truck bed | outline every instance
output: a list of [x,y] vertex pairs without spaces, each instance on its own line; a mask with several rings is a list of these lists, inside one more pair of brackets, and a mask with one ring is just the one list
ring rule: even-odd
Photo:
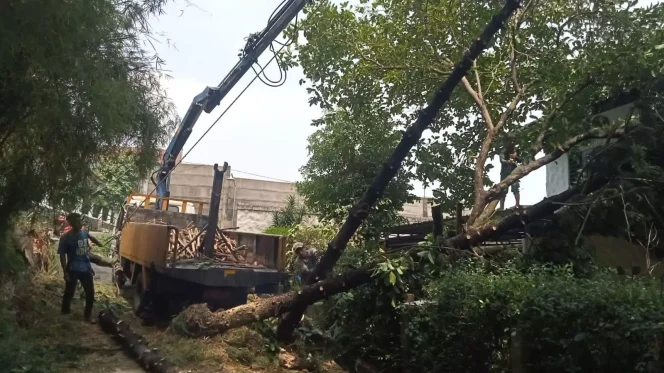
[[167,263],[165,267],[154,267],[156,271],[170,277],[207,286],[248,287],[253,287],[257,285],[277,284],[286,280],[288,276],[286,272],[260,266],[255,266],[246,264],[226,263],[214,261],[204,258],[192,259],[180,260],[175,263]]

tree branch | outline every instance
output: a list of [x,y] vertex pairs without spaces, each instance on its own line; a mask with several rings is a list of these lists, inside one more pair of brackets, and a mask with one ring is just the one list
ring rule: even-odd
[[592,78],[588,77],[573,91],[567,93],[562,102],[551,111],[544,117],[539,120],[543,128],[532,147],[533,154],[537,154],[542,150],[544,142],[549,133],[550,125],[564,107],[576,96],[588,87],[595,83]]
[[493,131],[494,126],[486,102],[480,95],[472,86],[466,77],[461,78],[461,82],[466,90],[470,95],[475,102],[485,123],[487,131]]
[[528,86],[525,85],[519,88],[518,92],[505,110],[502,114],[495,126],[496,131],[503,127],[503,126],[516,109],[520,101],[521,101],[527,90]]
[[554,161],[570,150],[578,144],[586,140],[591,139],[614,137],[619,137],[624,133],[621,131],[614,132],[596,128],[571,138],[566,141],[560,146],[550,153],[534,161],[517,166],[507,178],[496,184],[488,190],[486,196],[488,200],[498,198],[501,192],[516,182],[530,173]]
[[480,99],[484,102],[484,96],[483,94],[481,82],[478,69],[477,68],[477,60],[473,61],[473,68],[476,81],[477,88],[477,92]]
[[513,35],[511,44],[510,53],[511,78],[514,87],[515,93],[520,94],[522,90],[519,84],[517,75],[516,56],[515,47],[516,49],[516,45],[515,35]]
[[[324,279],[331,270],[344,251],[348,242],[366,218],[369,212],[400,168],[402,163],[413,147],[420,139],[424,130],[429,127],[442,107],[446,104],[455,88],[465,77],[472,66],[473,61],[488,47],[494,36],[504,25],[507,20],[521,5],[520,0],[507,0],[500,12],[491,19],[478,38],[476,38],[452,72],[437,90],[429,106],[420,112],[417,120],[404,133],[403,137],[390,157],[372,183],[361,198],[349,211],[348,217],[329,245],[327,249],[314,269],[308,283]],[[277,337],[283,340],[288,339],[299,322],[308,304],[304,302],[297,302],[294,308],[279,324],[277,331]]]

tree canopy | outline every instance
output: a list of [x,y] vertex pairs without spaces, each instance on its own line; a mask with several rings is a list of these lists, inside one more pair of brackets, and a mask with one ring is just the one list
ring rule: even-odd
[[79,188],[94,176],[94,169],[100,165],[104,156],[129,147],[139,149],[133,163],[139,173],[145,174],[148,168],[153,166],[157,148],[171,128],[175,118],[174,105],[166,98],[160,82],[164,75],[160,67],[161,60],[145,47],[153,37],[148,22],[149,17],[160,12],[166,0],[77,0],[66,2],[51,0],[30,0],[0,3],[0,103],[0,191],[0,221],[5,221],[11,215],[39,201],[60,201],[64,195]]
[[[435,122],[429,137],[420,142],[411,166],[416,177],[426,183],[441,183],[434,196],[450,210],[458,201],[473,206],[472,221],[497,194],[486,192],[488,160],[501,147],[505,132],[516,133],[518,147],[530,162],[512,173],[518,177],[500,185],[502,189],[555,157],[535,163],[533,157],[542,151],[549,153],[562,147],[564,152],[586,138],[603,134],[584,135],[597,124],[591,121],[594,104],[618,91],[627,90],[662,72],[664,5],[636,8],[636,1],[595,0],[549,1],[529,0],[508,23],[491,48],[481,57]],[[361,123],[365,132],[372,126],[378,132],[398,129],[417,115],[415,109],[424,105],[439,82],[451,71],[453,64],[502,2],[497,0],[436,2],[416,0],[364,0],[356,4],[322,1],[308,7],[306,18],[289,32],[301,32],[307,43],[298,43],[288,62],[302,66],[311,95],[310,103],[331,111],[342,111],[349,122],[356,125]],[[368,112],[378,118],[390,118],[391,121],[365,119]]]
[[[341,223],[347,214],[347,209],[360,198],[379,170],[381,165],[399,141],[401,134],[395,128],[394,122],[380,112],[355,112],[353,117],[349,111],[339,110],[328,114],[313,124],[319,128],[310,136],[308,148],[310,157],[306,165],[301,168],[304,181],[298,184],[298,192],[302,194],[311,208],[320,214],[320,218],[332,220]],[[411,175],[407,168],[401,170],[386,190],[375,211],[368,219],[366,228],[375,232],[375,228],[388,226],[403,221],[398,213],[404,203],[412,200],[410,181]]]

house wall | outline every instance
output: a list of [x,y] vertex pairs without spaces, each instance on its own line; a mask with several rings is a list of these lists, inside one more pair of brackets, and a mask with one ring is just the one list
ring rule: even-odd
[[[566,153],[559,158],[557,160],[546,165],[546,195],[548,197],[562,193],[570,187],[570,177],[569,154]],[[591,139],[585,143],[574,148],[571,152],[584,152],[599,146],[603,146],[607,141],[604,139]]]
[[[548,197],[562,193],[570,187],[570,179],[569,158],[568,154],[565,154],[555,161],[546,165],[546,195]],[[634,102],[630,103],[613,108],[596,115],[596,117],[603,117],[612,125],[616,123],[620,120],[627,117],[634,107]],[[575,147],[573,151],[584,151],[604,144],[606,140],[602,139],[593,139],[580,146]]]
[[[239,227],[242,231],[253,232],[262,232],[271,225],[273,213],[286,205],[287,198],[291,195],[295,195],[298,200],[303,201],[297,194],[294,183],[232,177],[232,170],[229,166],[224,178],[220,208],[219,223],[220,227]],[[213,166],[209,165],[181,163],[172,173],[170,183],[171,198],[177,198],[204,201],[203,209],[204,213],[208,214],[213,176]],[[401,214],[410,222],[416,222],[430,220],[430,202],[426,199],[420,199],[405,206]],[[140,184],[137,192],[146,194],[151,192],[154,186],[147,180]],[[316,216],[307,216],[304,221],[311,224],[317,221]]]
[[590,250],[594,257],[595,264],[615,269],[621,267],[625,270],[627,274],[630,274],[633,268],[637,267],[642,275],[648,274],[660,278],[664,273],[664,265],[652,255],[648,255],[644,247],[630,243],[625,240],[613,237],[609,237],[596,235],[593,235],[586,238]]
[[569,159],[568,154],[565,154],[556,160],[546,165],[546,193],[547,197],[559,194],[563,192],[569,188]]

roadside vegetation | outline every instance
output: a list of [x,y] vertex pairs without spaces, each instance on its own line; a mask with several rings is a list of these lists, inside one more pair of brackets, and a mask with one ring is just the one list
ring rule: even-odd
[[[250,297],[248,305],[212,312],[204,305],[192,305],[169,324],[146,326],[135,317],[129,303],[106,278],[96,281],[96,309],[111,309],[179,368],[199,372],[398,372],[663,372],[664,364],[664,290],[660,233],[664,231],[664,4],[641,7],[629,0],[526,0],[518,8],[515,1],[450,1],[440,2],[369,0],[358,2],[321,1],[307,7],[306,15],[285,33],[296,41],[279,56],[283,67],[301,67],[310,102],[325,111],[309,140],[309,158],[301,169],[303,180],[281,210],[275,212],[267,233],[287,236],[291,292],[271,297]],[[64,284],[53,241],[47,236],[55,214],[76,208],[110,210],[120,205],[135,182],[149,174],[158,149],[178,119],[163,90],[161,60],[140,42],[153,36],[148,20],[162,13],[166,0],[74,0],[65,4],[57,0],[29,1],[0,4],[0,237],[0,368],[9,372],[108,372],[137,366],[106,333],[81,321],[82,301],[76,297],[72,315],[60,316],[59,307]],[[411,181],[418,181],[433,190],[434,202],[451,215],[459,202],[472,210],[459,226],[399,248],[388,247],[385,240],[392,227],[405,223],[399,212],[413,198]],[[500,196],[533,171],[574,156],[584,157],[575,179],[569,178],[567,190],[528,207],[495,213]],[[297,242],[318,250],[320,260],[304,283],[295,280],[292,245]],[[489,179],[495,153],[503,154],[509,134],[521,153],[520,164],[501,180]],[[591,237],[603,237],[630,251],[624,261],[599,264],[603,248],[593,243]],[[477,52],[495,31],[497,36],[478,59],[457,63],[470,44]],[[520,233],[530,248],[500,244],[500,234]],[[625,112],[613,121],[596,114],[618,107]],[[504,3],[503,9],[480,39],[476,38]],[[110,244],[93,252],[109,257]],[[597,141],[581,155],[577,152],[591,140]],[[460,87],[440,83],[456,77]],[[491,239],[497,242],[490,253],[484,250]],[[423,109],[435,94],[434,108]],[[199,319],[187,316],[200,309]],[[506,19],[502,30],[494,23]],[[626,96],[633,105],[624,109]]]

